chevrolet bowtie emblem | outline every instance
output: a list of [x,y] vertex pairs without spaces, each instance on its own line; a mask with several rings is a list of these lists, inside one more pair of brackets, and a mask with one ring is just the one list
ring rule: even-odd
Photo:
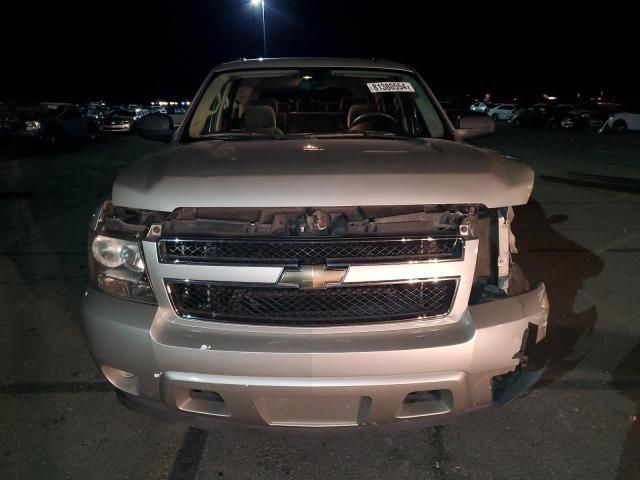
[[321,265],[317,266],[303,266],[299,268],[285,268],[282,273],[278,283],[279,286],[292,286],[300,288],[322,288],[341,283],[347,271],[347,268],[335,268],[329,269],[324,266]]

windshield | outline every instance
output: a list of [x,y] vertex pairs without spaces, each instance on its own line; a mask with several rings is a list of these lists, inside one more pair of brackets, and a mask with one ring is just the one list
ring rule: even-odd
[[214,77],[194,109],[194,114],[186,128],[185,135],[191,140],[214,138],[251,138],[255,137],[294,138],[299,136],[320,135],[350,136],[376,134],[392,137],[444,137],[446,132],[443,122],[419,79],[405,72],[368,69],[348,70],[324,68],[299,70],[292,69],[233,71],[223,72]]

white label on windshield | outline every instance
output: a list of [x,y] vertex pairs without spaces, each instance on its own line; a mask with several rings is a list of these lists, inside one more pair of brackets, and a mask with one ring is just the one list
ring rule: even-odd
[[378,82],[374,83],[366,83],[371,93],[401,92],[413,92],[415,91],[411,83],[407,82]]

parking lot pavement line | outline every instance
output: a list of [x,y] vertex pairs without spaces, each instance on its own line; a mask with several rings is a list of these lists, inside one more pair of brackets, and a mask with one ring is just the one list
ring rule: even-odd
[[593,253],[600,254],[606,251],[610,251],[610,249],[626,243],[633,239],[637,238],[640,234],[640,232],[636,232],[631,234],[617,239],[609,242],[597,250]]
[[208,431],[195,428],[189,428],[185,434],[182,444],[176,455],[173,467],[168,480],[188,480],[196,478],[202,457],[206,444],[208,436]]
[[[564,213],[570,216],[577,213],[597,207],[608,205],[615,203],[627,203],[626,201],[633,199],[638,196],[628,193],[621,193],[623,194],[618,194],[610,198],[608,198],[598,201],[581,202],[575,207]],[[559,202],[544,202],[540,201],[541,205],[552,204],[564,204]],[[574,204],[577,202],[567,202],[567,204]]]
[[448,476],[448,473],[446,469],[446,463],[449,459],[449,456],[446,450],[444,438],[445,428],[444,426],[436,426],[428,429],[430,436],[429,443],[434,449],[435,455],[432,467],[437,479],[438,478],[443,478]]
[[0,394],[20,395],[74,393],[82,393],[95,392],[99,393],[108,392],[113,392],[114,388],[106,382],[59,382],[57,383],[24,383],[0,385]]
[[615,305],[602,298],[601,296],[588,291],[583,288],[577,292],[577,295],[594,305],[596,305],[599,311],[605,314],[607,319],[615,324],[616,329],[622,325],[629,335],[638,335],[638,323],[634,324],[635,317],[631,316],[620,310],[617,304]]

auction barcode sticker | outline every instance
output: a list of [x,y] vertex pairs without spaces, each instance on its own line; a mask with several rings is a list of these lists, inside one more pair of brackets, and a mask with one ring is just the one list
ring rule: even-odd
[[415,91],[411,83],[407,82],[378,82],[374,83],[366,83],[371,93],[399,92],[413,92]]

